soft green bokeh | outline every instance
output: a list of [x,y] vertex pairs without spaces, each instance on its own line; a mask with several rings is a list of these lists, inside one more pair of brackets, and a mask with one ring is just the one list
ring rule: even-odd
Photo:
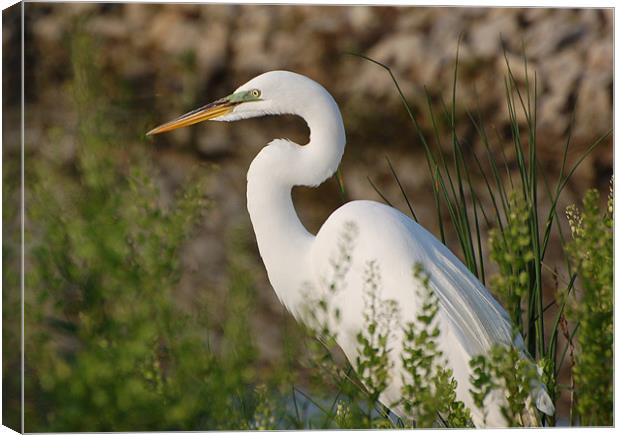
[[205,193],[210,174],[204,167],[188,180],[171,204],[165,204],[153,179],[154,167],[140,150],[123,149],[123,134],[131,134],[113,121],[97,65],[96,46],[87,36],[77,33],[71,44],[74,78],[71,90],[79,117],[77,127],[77,159],[70,177],[53,161],[38,162],[29,210],[31,220],[32,267],[28,273],[26,357],[26,431],[115,431],[238,428],[252,419],[255,395],[249,370],[255,358],[248,323],[243,321],[251,304],[252,282],[243,278],[244,270],[232,270],[231,291],[236,303],[227,308],[230,321],[223,328],[228,350],[216,353],[207,334],[207,307],[198,305],[191,311],[182,309],[174,298],[180,275],[179,249],[204,217],[209,217]]

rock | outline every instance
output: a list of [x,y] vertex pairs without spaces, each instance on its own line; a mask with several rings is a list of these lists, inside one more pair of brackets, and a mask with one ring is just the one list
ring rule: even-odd
[[515,34],[517,23],[513,14],[510,15],[501,10],[495,10],[488,19],[483,20],[479,25],[472,26],[470,34],[470,42],[473,54],[485,58],[492,58],[501,52],[501,34],[510,35]]
[[592,133],[593,131],[600,132],[599,135],[609,130],[612,124],[612,114],[610,109],[611,89],[612,83],[603,76],[597,75],[585,75],[580,85],[578,92],[578,100],[576,114],[576,128],[575,133],[576,139],[582,141],[593,142],[595,138]]
[[354,32],[360,32],[372,28],[378,24],[379,22],[377,15],[373,13],[373,10],[367,7],[355,6],[347,9],[347,17],[350,24]]
[[557,10],[557,12],[549,15],[543,20],[538,20],[525,35],[525,41],[528,55],[537,60],[550,57],[563,46],[569,45],[583,36],[586,30],[586,26],[580,23],[579,19],[575,19],[575,12],[570,10]]
[[131,30],[127,25],[127,21],[121,17],[113,17],[109,18],[105,17],[94,17],[89,24],[89,31],[101,38],[120,40],[128,38]]
[[601,75],[603,80],[612,80],[612,74],[613,50],[613,45],[611,41],[606,41],[593,45],[587,52],[587,64],[588,70],[586,74]]
[[541,78],[548,86],[551,91],[556,94],[560,94],[567,99],[576,85],[576,81],[580,78],[583,72],[583,54],[574,49],[563,51],[553,58],[542,64],[541,71]]

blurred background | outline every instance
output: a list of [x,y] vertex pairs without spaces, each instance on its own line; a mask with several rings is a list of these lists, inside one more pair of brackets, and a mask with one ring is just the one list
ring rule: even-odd
[[[506,155],[508,170],[517,171],[505,97],[506,58],[517,80],[525,82],[524,51],[530,80],[536,72],[538,99],[537,115],[540,168],[552,181],[558,178],[563,147],[572,124],[569,166],[597,139],[612,128],[613,18],[611,10],[563,9],[277,6],[235,5],[188,5],[27,3],[25,9],[25,69],[27,194],[36,208],[38,186],[42,184],[60,205],[72,185],[83,183],[85,127],[104,132],[100,151],[121,174],[135,159],[149,161],[148,178],[154,183],[164,207],[193,180],[187,175],[204,172],[209,180],[199,183],[210,206],[195,220],[195,229],[173,253],[180,263],[174,279],[170,281],[172,300],[189,313],[198,306],[208,311],[208,332],[216,342],[226,335],[224,307],[230,300],[230,289],[242,278],[248,281],[248,302],[241,311],[254,346],[251,383],[273,373],[288,348],[284,344],[295,326],[275,297],[261,263],[245,207],[245,173],[255,153],[273,138],[286,137],[304,144],[308,133],[303,121],[290,117],[247,120],[236,124],[206,123],[150,139],[143,134],[152,127],[227,94],[243,83],[264,71],[284,69],[307,75],[326,86],[341,107],[347,133],[347,148],[341,167],[344,192],[333,177],[318,189],[299,188],[293,192],[298,211],[309,230],[315,232],[334,209],[349,199],[380,199],[369,178],[392,204],[404,211],[408,209],[384,157],[388,156],[423,225],[437,234],[438,226],[422,146],[386,70],[347,52],[366,55],[391,67],[422,128],[432,138],[433,131],[427,105],[451,100],[456,49],[461,36],[457,91],[457,130],[467,153],[483,154],[483,147],[467,113],[476,110],[486,123],[494,152]],[[593,186],[606,192],[613,166],[610,137],[579,166],[560,199],[558,209],[561,213]],[[19,69],[9,67],[18,59],[6,47],[18,47],[19,27],[7,18],[4,28],[3,121],[9,123],[19,121]],[[77,428],[42,396],[29,396],[32,430]],[[28,267],[41,267],[38,245],[53,231],[42,223],[54,214],[44,206],[28,218]],[[5,202],[16,193],[19,155],[19,137],[3,132]],[[210,421],[178,419],[161,426],[157,419],[96,426],[89,429],[206,429]],[[48,308],[31,330],[56,335],[48,317],[63,317],[69,329],[85,321],[77,310]],[[73,294],[40,297],[38,292],[49,277],[33,276],[28,287],[30,304],[72,300]],[[7,237],[17,227],[17,213],[4,208],[5,266],[11,264],[15,238]],[[562,270],[561,243],[554,232],[547,266]],[[304,349],[292,353],[299,386],[307,384],[307,368],[297,361]],[[60,338],[48,351],[70,354],[81,345]],[[33,391],[55,391],[32,367]],[[448,234],[448,244],[459,253],[454,235]],[[550,281],[548,299],[555,297]],[[484,189],[480,176],[472,180]],[[483,241],[489,229],[482,226]]]

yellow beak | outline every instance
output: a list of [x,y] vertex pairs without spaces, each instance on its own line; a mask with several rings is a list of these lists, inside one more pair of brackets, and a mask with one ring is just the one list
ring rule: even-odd
[[229,97],[225,97],[214,102],[201,107],[185,114],[171,121],[161,125],[149,131],[146,136],[149,136],[173,130],[195,124],[203,121],[208,120],[230,113],[238,103],[230,101]]

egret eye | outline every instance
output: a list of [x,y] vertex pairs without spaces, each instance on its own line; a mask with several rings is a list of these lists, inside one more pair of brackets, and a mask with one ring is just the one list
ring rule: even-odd
[[255,98],[259,98],[261,94],[260,90],[256,89],[254,89],[250,91],[250,95]]

